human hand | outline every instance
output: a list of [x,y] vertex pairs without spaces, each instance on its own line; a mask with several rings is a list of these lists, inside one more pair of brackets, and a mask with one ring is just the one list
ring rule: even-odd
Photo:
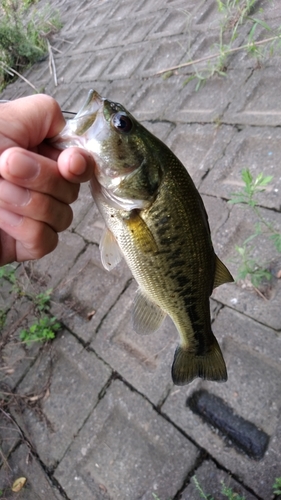
[[69,205],[77,199],[80,183],[87,181],[92,177],[94,170],[94,160],[87,152],[77,148],[70,148],[61,152],[43,141],[54,136],[60,132],[64,126],[65,122],[58,103],[49,96],[39,94],[6,103],[0,105],[0,266],[11,262],[37,259],[52,251],[58,243],[58,232],[65,230],[72,222],[72,211]]

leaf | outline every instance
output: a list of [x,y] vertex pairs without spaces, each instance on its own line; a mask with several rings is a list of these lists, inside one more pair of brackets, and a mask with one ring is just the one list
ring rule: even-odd
[[276,247],[277,251],[281,253],[281,234],[274,234],[270,236],[270,239],[272,239],[275,247]]
[[268,31],[271,31],[272,29],[266,22],[260,19],[256,18],[248,18],[253,21],[257,24],[262,26],[262,27]]
[[273,179],[273,176],[264,176],[263,173],[259,173],[254,182],[254,187],[265,186]]
[[19,477],[21,478],[16,479],[13,484],[11,488],[12,491],[14,492],[18,492],[22,489],[25,484],[27,480],[25,477]]
[[250,169],[242,169],[242,174],[241,172],[242,179],[246,185],[246,186],[250,186],[252,184],[253,178],[249,170]]

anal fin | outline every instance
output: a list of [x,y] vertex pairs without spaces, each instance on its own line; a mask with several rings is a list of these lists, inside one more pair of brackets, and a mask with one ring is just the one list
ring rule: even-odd
[[133,305],[133,328],[136,333],[143,334],[149,334],[157,330],[161,325],[166,315],[166,314],[158,305],[153,302],[139,289],[136,294]]

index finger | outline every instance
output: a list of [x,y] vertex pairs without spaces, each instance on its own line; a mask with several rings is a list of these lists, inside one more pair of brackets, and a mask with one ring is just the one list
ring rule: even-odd
[[38,145],[46,138],[52,137],[59,133],[65,125],[65,121],[60,108],[56,100],[49,96],[44,94],[39,94],[22,98],[6,103],[1,104],[0,129],[1,138],[0,155],[5,149],[16,146],[19,146],[25,149],[30,149],[34,148]]

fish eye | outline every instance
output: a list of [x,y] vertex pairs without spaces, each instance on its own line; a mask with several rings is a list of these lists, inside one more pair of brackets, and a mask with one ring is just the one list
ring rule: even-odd
[[120,112],[117,112],[117,113],[113,115],[111,121],[116,130],[123,133],[128,133],[132,130],[133,126],[133,123],[131,119],[126,115]]

